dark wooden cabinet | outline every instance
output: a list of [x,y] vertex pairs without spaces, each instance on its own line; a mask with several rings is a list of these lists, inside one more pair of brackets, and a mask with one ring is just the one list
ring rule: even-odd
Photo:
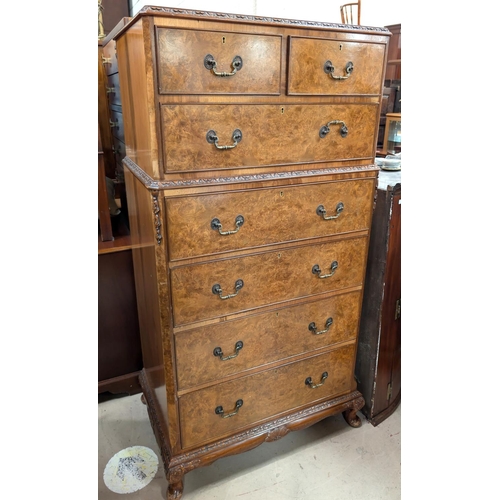
[[356,376],[358,383],[358,388],[362,393],[366,403],[362,411],[373,425],[377,425],[394,412],[400,402],[401,392],[401,193],[400,172],[387,172],[381,171],[375,204],[368,257],[365,287],[360,326],[356,366]]
[[104,247],[100,250],[98,258],[98,370],[99,392],[122,393],[134,394],[140,391],[138,375],[142,367],[142,354],[140,340],[135,286],[133,269],[132,254],[130,246],[118,247],[114,241],[115,246]]

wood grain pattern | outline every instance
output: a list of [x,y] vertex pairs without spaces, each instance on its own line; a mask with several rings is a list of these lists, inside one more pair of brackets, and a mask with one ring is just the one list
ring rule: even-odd
[[[234,258],[203,264],[184,266],[172,269],[171,278],[174,324],[179,325],[191,323],[205,319],[223,316],[234,312],[248,310],[270,303],[275,303],[362,284],[363,280],[367,241],[367,237],[363,237],[276,251],[272,251],[244,257]],[[235,282],[240,278],[245,284],[236,297],[224,300],[212,293],[212,286],[219,283],[224,296],[235,292]],[[323,275],[328,274],[333,261],[338,261],[338,267],[333,277],[322,279],[312,273],[313,266],[318,263]]]
[[[338,395],[349,390],[351,386],[355,347],[354,343],[324,354],[286,365],[279,368],[221,384],[215,387],[193,392],[181,397],[179,401],[182,441],[183,447],[197,445],[223,436],[243,428],[248,425],[322,399]],[[223,418],[215,413],[216,406],[222,406],[226,414],[234,410],[237,399],[243,399],[243,405],[234,417]],[[323,386],[313,389],[304,383],[307,378],[311,376],[313,384],[319,384],[324,371],[329,374]]]
[[[381,68],[367,55],[370,50],[385,63],[389,32],[384,28],[349,27],[317,22],[295,21],[147,6],[116,36],[125,132],[127,185],[131,183],[133,232],[135,242],[141,334],[147,363],[140,375],[149,414],[162,453],[168,482],[167,500],[181,498],[185,473],[225,456],[239,453],[340,412],[351,426],[360,425],[356,413],[365,403],[356,388],[354,362],[376,172],[374,161],[382,84]],[[342,53],[352,57],[355,69],[340,93],[322,85],[320,76],[335,84],[326,73],[317,74],[314,50],[329,54],[343,43]],[[232,76],[219,78],[202,65],[207,53],[212,53],[220,71],[231,72],[230,63],[236,54],[243,58],[243,68]],[[246,220],[240,231],[226,238],[210,228],[211,219],[220,218],[223,230],[234,228],[234,219],[242,210]],[[236,147],[220,150],[206,140],[207,131],[215,130],[220,146],[232,146],[234,129],[241,129],[243,137]],[[325,221],[315,212],[320,203],[330,216],[342,200],[346,209],[337,220]],[[212,354],[216,346],[228,355],[241,338],[244,344],[237,357],[225,362]],[[349,132],[344,139],[332,122],[329,133],[320,139],[320,128],[335,120],[344,120]],[[214,411],[219,404],[229,413],[240,396],[245,403],[235,416],[224,419]],[[219,283],[222,295],[233,294],[236,279],[244,279],[244,286],[234,297],[223,300],[211,291]],[[340,265],[332,276],[321,280],[312,270],[315,263],[325,275],[335,259]],[[308,327],[311,322],[324,329],[330,314],[334,324],[323,334],[315,337]],[[318,384],[324,371],[330,372],[325,384],[313,390],[304,383],[307,376]],[[305,71],[299,69],[301,40],[313,41],[304,55]]]
[[[361,104],[317,105],[229,105],[163,105],[161,109],[165,172],[229,168],[238,166],[244,167],[326,161],[336,159],[365,158],[373,156],[376,128],[378,124],[378,105]],[[234,144],[233,133],[237,129],[242,131],[242,139],[234,149],[220,150],[208,142],[206,136],[210,130],[215,130],[221,146]],[[339,134],[340,125],[330,125],[330,133],[323,138],[319,136],[320,129],[332,120],[340,120],[346,123],[349,132],[345,138]]]
[[[245,318],[198,328],[176,334],[175,339],[177,366],[178,388],[185,389],[207,382],[214,381],[235,373],[242,373],[252,367],[263,366],[271,362],[314,350],[356,338],[360,305],[360,292],[351,292],[310,303],[250,316]],[[221,347],[225,357],[235,352],[235,344],[239,341],[243,342],[243,347],[239,352],[237,357],[224,361],[214,355],[214,348]],[[326,333],[316,334],[308,328],[313,321],[319,331],[324,331],[327,319],[332,317],[333,323]]]
[[[280,94],[281,49],[282,36],[264,36],[255,34],[251,35],[231,32],[216,32],[158,28],[157,32],[158,76],[159,94],[177,93],[188,94],[239,93]],[[231,77],[219,77],[204,66],[204,59],[208,54],[212,55],[217,64],[215,71],[232,73],[233,69],[232,62],[235,56],[241,57],[244,65]]]
[[[345,233],[362,230],[367,230],[370,219],[371,195],[373,188],[373,180],[353,180],[342,182],[336,182],[293,187],[269,189],[260,189],[182,198],[166,198],[166,205],[170,260],[172,260],[277,243]],[[222,235],[211,227],[211,221],[216,217],[222,225],[221,231],[236,230],[235,218],[239,215],[244,216],[244,222],[236,234]],[[337,215],[336,208],[339,203],[343,203],[344,209],[337,219],[325,220],[315,212],[320,204],[327,210],[327,216]]]
[[[290,44],[288,74],[288,94],[320,94],[324,95],[375,94],[380,94],[384,68],[385,44],[352,42],[341,40],[329,40],[313,38],[290,37]],[[346,76],[345,68],[348,62],[353,62],[354,68],[350,76],[344,80],[336,80],[324,71],[324,66],[327,61],[331,62],[335,69],[334,76]]]

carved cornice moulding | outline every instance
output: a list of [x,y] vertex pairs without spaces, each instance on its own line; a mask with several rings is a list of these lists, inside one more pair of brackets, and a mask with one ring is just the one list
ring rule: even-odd
[[324,175],[353,172],[354,171],[369,171],[376,170],[379,168],[371,164],[367,165],[343,166],[332,168],[267,173],[220,177],[166,181],[156,180],[151,177],[146,173],[132,160],[128,157],[125,157],[122,162],[148,190],[159,191],[168,189],[190,187],[247,182],[275,180],[305,176]]
[[183,9],[157,6],[144,6],[137,14],[136,16],[163,14],[170,16],[175,16],[184,17],[186,16],[207,19],[247,22],[265,23],[289,26],[311,27],[332,29],[346,29],[352,31],[367,31],[379,33],[391,33],[386,27],[373,27],[315,21],[307,21],[270,17],[224,13],[208,11]]

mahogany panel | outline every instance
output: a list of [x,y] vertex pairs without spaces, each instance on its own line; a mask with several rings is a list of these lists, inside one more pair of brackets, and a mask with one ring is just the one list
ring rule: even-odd
[[[303,405],[341,394],[351,389],[355,344],[353,343],[324,354],[293,363],[274,369],[220,384],[216,386],[187,394],[179,398],[182,445],[188,447],[201,444],[236,431],[246,426],[294,409]],[[235,411],[235,402],[242,399],[243,404],[234,417],[224,418],[214,410],[221,405],[225,414]],[[320,384],[325,371],[328,375],[320,387],[314,388],[304,382],[310,377],[313,384]]]
[[[160,94],[176,93],[187,94],[247,93],[266,94],[280,94],[281,51],[282,37],[276,36],[236,33],[232,31],[222,32],[200,31],[180,29],[157,28],[158,85]],[[239,57],[241,61],[238,71],[233,64],[234,57]],[[218,76],[213,72],[224,73],[236,73],[230,76]],[[206,63],[206,57],[216,62],[216,66]]]
[[[172,260],[269,244],[365,230],[369,228],[371,200],[375,181],[368,179],[269,189],[258,189],[191,197],[166,199],[167,226],[169,243],[169,253]],[[320,204],[325,209],[325,217],[338,217],[327,220],[317,211]],[[243,216],[243,224],[239,227],[236,221],[238,216]],[[221,225],[220,230],[212,225],[215,218]],[[238,233],[221,235],[219,231],[234,231]],[[338,213],[337,208],[341,202],[343,209]]]
[[[260,306],[359,285],[363,282],[367,237],[355,238],[276,251],[269,251],[249,256],[233,258],[207,263],[177,267],[171,270],[171,281],[174,325],[180,325],[237,312],[253,309]],[[243,280],[243,286],[235,297],[224,299],[213,292],[214,285],[219,285],[223,297],[234,293],[237,280]],[[311,270],[318,264],[322,276],[332,273],[331,267],[334,261],[339,264],[334,273],[330,278],[322,278]]]
[[[374,151],[375,133],[378,122],[378,104],[351,104],[267,105],[261,104],[243,105],[228,104],[198,105],[161,105],[165,172],[216,169],[235,167],[244,167],[328,161],[334,156],[336,160],[371,157]],[[218,146],[236,146],[231,149],[221,150],[207,139],[209,131],[214,131],[218,139]],[[319,135],[322,129],[334,120],[342,121],[348,129],[344,137],[341,133],[342,123],[331,124],[324,136]],[[241,131],[241,139],[238,143],[232,138],[235,130]]]

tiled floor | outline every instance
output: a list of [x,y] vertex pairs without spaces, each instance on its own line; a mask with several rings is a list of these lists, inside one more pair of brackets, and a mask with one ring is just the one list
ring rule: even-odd
[[[290,433],[278,441],[264,444],[245,453],[220,459],[209,466],[193,470],[184,476],[184,487],[183,500],[397,500],[401,497],[401,406],[393,414],[375,428],[361,414],[363,425],[356,429],[347,425],[341,415],[330,417],[306,429]],[[99,426],[99,491],[98,500],[165,500],[167,487],[159,451],[148,418],[146,407],[141,403],[140,394],[110,399],[98,404]],[[158,472],[152,481],[140,490],[125,495],[111,491],[104,482],[103,475],[106,465],[116,453],[130,446],[143,446],[151,449],[158,456],[159,464]]]

